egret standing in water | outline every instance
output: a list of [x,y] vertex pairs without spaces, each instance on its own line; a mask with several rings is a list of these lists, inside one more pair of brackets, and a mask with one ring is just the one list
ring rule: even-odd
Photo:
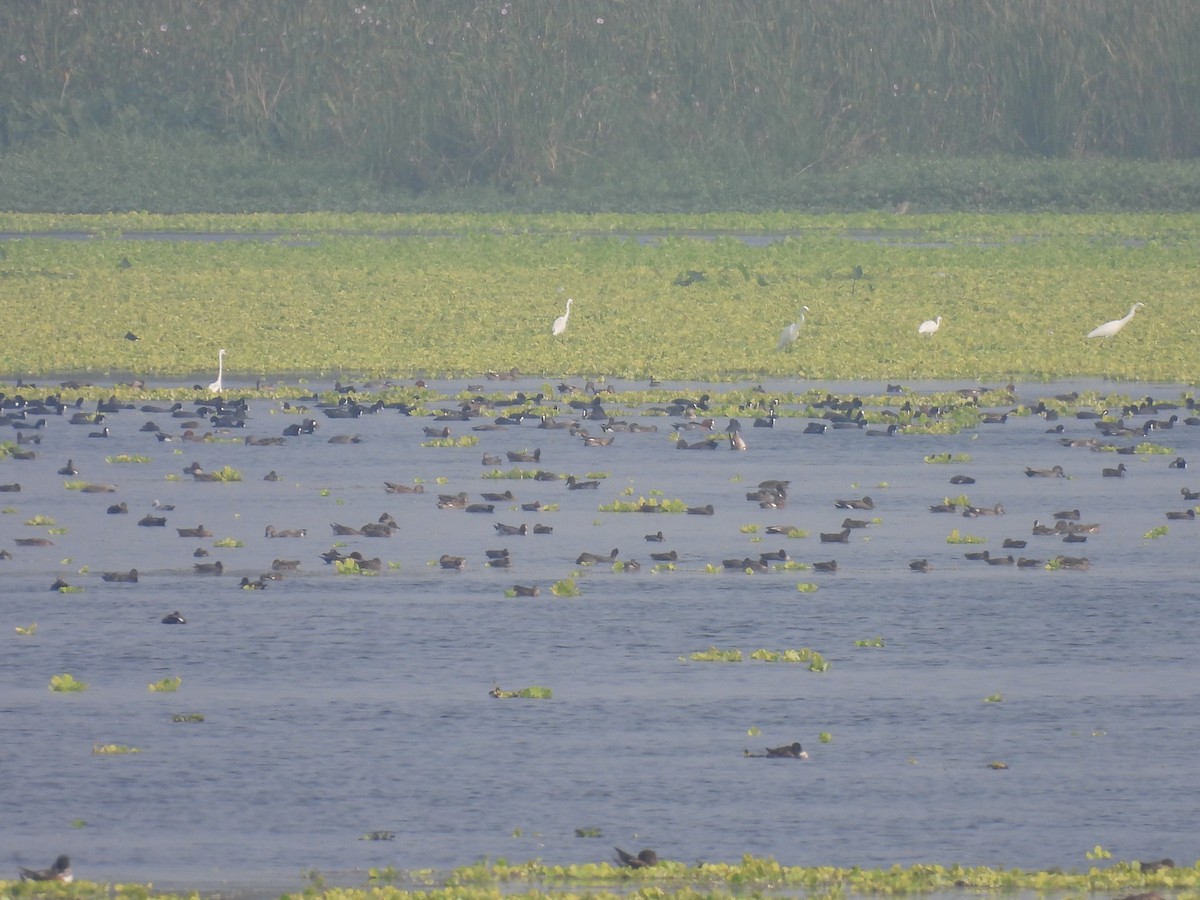
[[921,323],[918,329],[918,333],[922,335],[934,335],[938,330],[942,322],[942,317],[938,316],[935,320],[927,320]]
[[802,305],[798,320],[788,325],[781,331],[777,345],[777,351],[785,350],[795,342],[805,322],[805,314],[810,309],[806,306]]
[[218,356],[219,363],[217,379],[208,386],[208,390],[212,393],[219,394],[223,392],[223,361],[226,350],[220,348]]
[[1104,323],[1087,334],[1086,338],[1110,338],[1116,335],[1133,317],[1137,310],[1144,307],[1144,303],[1140,302],[1136,302],[1131,308],[1127,315],[1122,318]]
[[563,315],[555,319],[552,328],[552,332],[553,336],[559,336],[563,334],[567,327],[571,306],[573,302],[573,298],[567,298],[566,310]]

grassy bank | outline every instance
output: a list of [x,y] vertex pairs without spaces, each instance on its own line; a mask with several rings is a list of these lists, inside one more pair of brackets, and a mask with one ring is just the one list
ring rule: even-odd
[[[776,216],[365,217],[2,217],[0,229],[94,229],[101,235],[85,242],[30,238],[0,244],[0,295],[10,336],[0,353],[0,374],[28,377],[68,371],[101,381],[129,374],[201,380],[225,347],[227,382],[294,373],[351,377],[477,376],[486,371],[720,380],[777,376],[816,379],[1050,379],[1074,376],[1187,383],[1197,378],[1194,262],[1200,235],[1198,216]],[[123,239],[130,228],[201,231],[270,231],[270,239],[216,242]],[[1111,342],[1084,339],[1093,326],[1123,316],[1136,300],[1147,305]],[[779,330],[796,319],[802,305],[810,308],[800,338],[789,351],[776,351]],[[567,333],[555,339],[549,327],[571,296],[575,301]],[[944,324],[933,338],[917,335],[919,322],[940,315]],[[740,233],[769,234],[767,243],[746,243]]]
[[[326,887],[320,874],[311,874],[311,885],[298,896],[336,900],[497,900],[502,897],[526,900],[557,896],[602,898],[637,897],[672,898],[679,900],[725,900],[732,897],[764,894],[829,898],[880,895],[937,895],[969,891],[1014,892],[1055,897],[1163,892],[1181,900],[1200,896],[1200,870],[1196,866],[1147,868],[1136,862],[1107,863],[1103,847],[1088,852],[1103,863],[1075,871],[1032,872],[931,864],[875,869],[783,866],[772,859],[746,856],[737,864],[716,863],[692,866],[666,861],[651,869],[621,869],[607,863],[551,867],[536,861],[511,865],[502,861],[475,864],[451,872],[371,870],[366,888]],[[111,898],[111,886],[76,882],[71,886],[45,883],[0,882],[4,896],[23,897]],[[197,895],[161,893],[146,885],[116,885],[116,895],[133,900]]]
[[583,178],[516,185],[431,185],[421,189],[380,179],[346,164],[342,156],[301,155],[237,140],[221,140],[197,130],[134,137],[114,128],[95,128],[77,136],[41,137],[0,151],[0,211],[38,213],[294,213],[318,211],[414,214],[511,214],[578,213],[703,214],[716,211],[821,213],[908,210],[910,214],[1053,212],[1069,213],[1188,212],[1200,210],[1200,161],[1157,162],[1092,158],[1065,160],[990,155],[977,157],[884,155],[832,165],[775,170],[746,161],[735,163],[698,159],[672,147],[652,158],[621,149],[594,161]]

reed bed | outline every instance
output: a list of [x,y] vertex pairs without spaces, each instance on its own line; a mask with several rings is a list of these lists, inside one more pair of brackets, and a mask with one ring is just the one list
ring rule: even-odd
[[445,185],[539,186],[580,179],[616,177],[640,165],[663,178],[689,169],[718,180],[748,169],[783,177],[892,154],[951,156],[1006,154],[1075,159],[1096,155],[1149,160],[1193,159],[1200,150],[1200,6],[1185,0],[1126,2],[1011,0],[892,0],[623,3],[586,1],[406,0],[357,5],[324,0],[296,4],[287,0],[49,0],[0,7],[0,26],[9,52],[0,57],[0,142],[12,149],[46,136],[85,136],[99,128],[140,135],[197,133],[279,154],[335,160],[382,183],[420,191]]

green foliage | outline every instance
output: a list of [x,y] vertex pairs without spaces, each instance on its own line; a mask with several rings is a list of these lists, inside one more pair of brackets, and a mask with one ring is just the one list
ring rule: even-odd
[[106,744],[99,742],[94,742],[92,749],[92,753],[96,755],[118,755],[135,754],[143,752],[139,748],[118,744]]
[[577,597],[583,595],[573,578],[567,578],[555,582],[551,588],[552,594],[557,597]]
[[953,454],[946,452],[947,453],[925,455],[924,462],[931,464],[950,464],[967,463],[971,461],[971,456],[968,454]]
[[15,626],[15,631],[17,635],[26,636],[32,636],[36,634],[37,628],[37,623],[30,623],[32,624],[26,627],[20,626]]
[[1003,695],[999,693],[995,693],[984,698],[984,702],[991,703],[998,703],[1003,702]]
[[640,497],[635,501],[628,501],[616,500],[609,504],[602,504],[597,508],[602,512],[659,512],[684,513],[689,505],[685,501],[678,499],[659,499],[652,496],[651,498]]
[[219,548],[240,548],[244,547],[244,541],[230,537],[214,540],[213,546]]
[[142,455],[122,454],[105,456],[105,461],[109,463],[147,463],[151,462],[151,458],[147,456]]
[[1095,860],[1108,859],[1112,856],[1111,852],[1107,850],[1098,844],[1093,848],[1085,853],[1085,857],[1089,860]]
[[825,744],[831,743],[833,740],[832,734],[828,732],[820,732],[818,736],[819,742]]
[[755,660],[770,662],[807,663],[810,671],[817,672],[823,672],[828,670],[829,664],[820,653],[809,648],[799,648],[780,651],[772,651],[764,649],[755,650],[750,657]]
[[353,575],[374,576],[378,575],[378,571],[368,568],[360,566],[358,560],[353,558],[334,560],[335,569],[338,575]]
[[959,530],[955,527],[947,537],[946,542],[949,544],[979,544],[986,543],[986,538],[980,536],[964,535],[960,534]]
[[1151,529],[1142,536],[1146,539],[1156,539],[1169,533],[1169,527],[1166,525],[1162,525]]
[[180,714],[173,714],[170,720],[174,723],[197,723],[202,722],[206,719],[202,713],[184,713]]
[[475,447],[479,442],[479,438],[474,435],[464,435],[457,437],[435,438],[422,442],[420,446],[427,447]]
[[738,662],[742,661],[743,657],[742,651],[738,649],[721,650],[713,646],[704,651],[695,651],[690,654],[689,659],[694,661],[717,662]]
[[182,680],[181,676],[167,676],[156,682],[150,683],[148,687],[151,692],[176,692],[181,684]]
[[52,691],[59,692],[81,692],[87,690],[88,685],[84,682],[78,681],[69,673],[52,676],[50,680],[49,686]]
[[873,638],[856,640],[855,643],[855,647],[870,648],[883,648],[885,645],[885,640],[881,635]]
[[796,588],[798,592],[805,593],[812,593],[818,591],[818,585],[814,583],[806,583],[802,582],[797,584]]
[[25,520],[24,524],[28,526],[52,526],[56,524],[54,519],[52,517],[41,515],[37,515],[29,519]]
[[531,686],[512,691],[504,690],[496,686],[488,693],[493,697],[499,699],[512,699],[516,698],[525,699],[552,699],[552,689],[541,686]]

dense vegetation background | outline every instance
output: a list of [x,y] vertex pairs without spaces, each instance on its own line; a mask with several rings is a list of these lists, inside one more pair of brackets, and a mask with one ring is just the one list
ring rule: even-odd
[[0,154],[0,208],[16,210],[403,208],[471,203],[563,208],[876,207],[915,201],[926,208],[1196,208],[1200,188],[1200,5],[1192,0],[753,0],[393,0],[43,0],[0,5]]

